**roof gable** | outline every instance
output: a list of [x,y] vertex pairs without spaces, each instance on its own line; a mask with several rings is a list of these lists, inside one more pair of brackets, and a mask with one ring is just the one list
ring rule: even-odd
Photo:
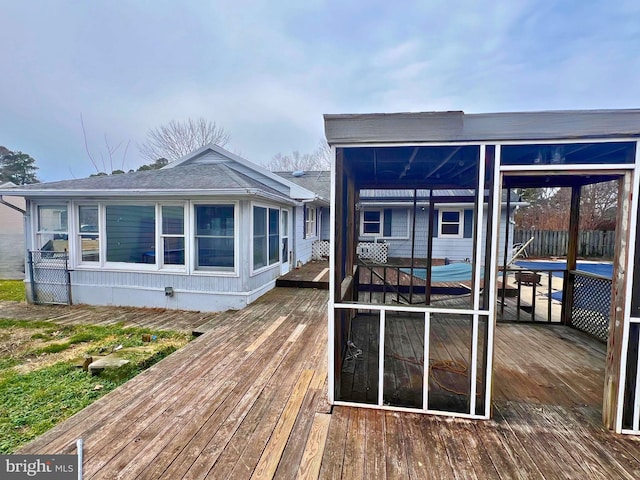
[[285,179],[251,162],[214,145],[208,145],[160,169],[36,184],[14,188],[14,194],[27,196],[52,195],[78,196],[91,194],[109,196],[137,195],[141,194],[182,196],[215,194],[220,195],[237,195],[258,192],[264,195],[285,200],[314,200],[317,196],[314,192]]
[[288,180],[272,172],[267,169],[233,153],[215,144],[209,144],[167,165],[163,169],[179,168],[186,165],[201,164],[224,164],[231,168],[291,197],[300,200],[312,200],[317,196],[315,192]]

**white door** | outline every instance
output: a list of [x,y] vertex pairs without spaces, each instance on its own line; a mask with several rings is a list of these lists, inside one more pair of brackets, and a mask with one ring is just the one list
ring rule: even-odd
[[292,252],[290,242],[290,235],[289,237],[290,227],[289,222],[290,214],[289,210],[282,209],[281,214],[281,253],[280,251],[281,259],[281,274],[284,275],[290,271],[290,267]]

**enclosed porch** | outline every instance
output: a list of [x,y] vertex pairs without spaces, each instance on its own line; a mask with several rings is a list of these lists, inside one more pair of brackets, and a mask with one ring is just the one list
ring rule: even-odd
[[[640,411],[635,400],[638,396],[638,323],[631,300],[637,208],[640,120],[639,112],[544,112],[477,115],[449,112],[415,114],[325,115],[326,136],[335,153],[329,329],[329,393],[331,404],[479,419],[494,418],[496,369],[497,325],[513,311],[517,321],[539,322],[538,315],[546,313],[547,323],[575,327],[581,310],[600,322],[598,334],[607,342],[600,406],[604,425],[621,433],[640,433]],[[519,270],[513,264],[511,211],[519,188],[570,188],[569,243],[559,308],[553,305],[553,281],[549,281],[546,305],[540,305],[540,277],[554,272]],[[586,302],[594,287],[581,288],[591,280],[578,272],[576,255],[582,187],[603,182],[617,182],[618,190],[615,250],[611,282],[604,286],[608,299]],[[531,348],[526,353],[535,359],[538,350]],[[525,290],[533,289],[525,302]],[[363,246],[366,235],[374,237]]]

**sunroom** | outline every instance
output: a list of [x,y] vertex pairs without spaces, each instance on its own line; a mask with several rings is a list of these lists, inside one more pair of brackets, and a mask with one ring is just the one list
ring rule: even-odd
[[320,224],[308,214],[327,206],[328,202],[313,192],[211,144],[160,170],[139,172],[31,185],[12,189],[11,194],[26,198],[27,287],[30,300],[39,303],[78,303],[169,308],[210,311],[242,308],[276,285],[275,280],[299,261],[303,263],[311,258],[311,246],[320,234]]

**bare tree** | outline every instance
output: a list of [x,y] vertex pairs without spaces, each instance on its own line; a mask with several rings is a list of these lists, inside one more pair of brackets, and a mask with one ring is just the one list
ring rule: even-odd
[[301,154],[299,151],[294,151],[290,154],[285,155],[278,153],[269,161],[268,168],[272,171],[294,171],[298,170],[307,171],[318,171],[329,170],[331,167],[331,151],[326,141],[321,140],[317,148],[313,152]]
[[[536,189],[525,189],[521,194],[523,200],[530,204],[518,210],[515,218],[518,228],[545,230],[562,230],[567,228],[569,224],[571,197],[571,189],[567,187],[553,189],[546,188]],[[617,181],[611,181],[582,186],[581,192],[580,213],[580,230],[613,230],[615,226],[615,216],[618,199]]]
[[618,184],[615,180],[613,181],[593,184],[582,187],[580,213],[580,227],[585,230],[612,229],[615,225],[615,217],[618,200]]
[[223,127],[218,126],[213,122],[201,117],[195,120],[190,118],[184,122],[173,120],[167,124],[155,128],[148,131],[146,141],[139,146],[139,150],[143,158],[150,162],[154,162],[161,158],[165,158],[172,162],[201,147],[211,143],[224,147],[229,142],[230,137]]
[[104,138],[106,151],[106,158],[102,150],[98,149],[98,154],[100,158],[100,162],[98,162],[96,155],[92,154],[88,143],[86,131],[82,114],[80,114],[80,118],[84,142],[85,149],[89,159],[97,172],[90,176],[100,176],[106,174],[107,171],[112,172],[123,171],[130,142],[128,140],[122,152],[122,158],[119,167],[121,168],[115,168],[119,165],[113,163],[117,162],[116,155],[123,144],[122,140],[114,147],[109,142],[105,132]]

